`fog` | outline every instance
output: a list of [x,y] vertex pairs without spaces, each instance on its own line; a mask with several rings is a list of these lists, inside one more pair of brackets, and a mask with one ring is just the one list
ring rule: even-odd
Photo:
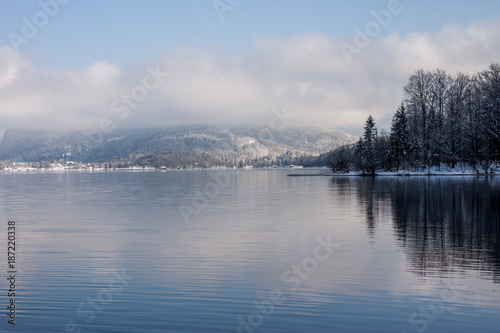
[[162,126],[191,123],[250,124],[268,125],[275,114],[273,110],[285,108],[293,117],[290,126],[313,125],[343,130],[358,135],[367,116],[372,113],[380,127],[388,127],[393,113],[403,98],[403,87],[410,74],[421,68],[430,70],[441,68],[453,74],[459,71],[471,73],[486,68],[491,61],[497,61],[500,53],[500,23],[477,22],[467,27],[446,26],[437,34],[416,33],[404,35],[393,34],[385,38],[376,38],[347,60],[340,47],[341,43],[354,44],[352,36],[334,37],[323,35],[301,35],[286,39],[256,38],[250,52],[236,57],[221,50],[207,49],[175,49],[156,58],[143,59],[125,68],[97,59],[86,68],[72,68],[58,71],[39,67],[28,57],[8,47],[0,48],[0,129],[15,127],[42,129],[69,129],[94,128],[109,120],[117,127]]

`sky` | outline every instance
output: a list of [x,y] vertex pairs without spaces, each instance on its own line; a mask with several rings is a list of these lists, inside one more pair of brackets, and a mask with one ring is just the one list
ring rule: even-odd
[[205,123],[229,125],[252,124],[272,126],[277,113],[284,115],[286,126],[320,126],[359,135],[368,115],[373,115],[380,128],[388,128],[394,111],[404,98],[403,88],[410,75],[418,69],[433,70],[439,67],[454,75],[458,72],[473,73],[487,68],[491,62],[500,62],[500,1],[362,0],[357,1],[307,0],[106,0],[0,0],[0,136],[5,128],[64,129],[97,129],[109,131],[117,127],[145,127],[195,123]]

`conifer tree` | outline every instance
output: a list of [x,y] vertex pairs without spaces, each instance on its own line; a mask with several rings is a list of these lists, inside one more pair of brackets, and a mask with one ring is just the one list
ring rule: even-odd
[[391,158],[392,164],[392,168],[395,168],[396,172],[402,166],[403,170],[406,167],[411,147],[410,140],[410,134],[409,132],[405,106],[402,104],[398,108],[392,120],[391,126],[390,139]]

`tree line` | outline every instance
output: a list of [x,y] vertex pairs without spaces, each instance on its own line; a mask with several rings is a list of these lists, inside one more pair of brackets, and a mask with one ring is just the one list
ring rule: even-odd
[[332,169],[336,174],[358,170],[367,175],[374,175],[378,171],[397,171],[402,170],[421,171],[428,170],[432,167],[443,168],[471,168],[478,173],[492,173],[495,165],[500,162],[500,63],[492,63],[489,68],[473,75],[459,73],[453,76],[440,69],[433,71],[419,70],[412,74],[404,88],[405,98],[393,116],[390,131],[378,131],[374,118],[370,115],[365,123],[363,135],[355,145],[341,147],[331,153]]

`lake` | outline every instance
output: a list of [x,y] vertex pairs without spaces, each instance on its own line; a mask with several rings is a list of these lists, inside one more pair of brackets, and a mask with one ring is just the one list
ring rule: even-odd
[[2,259],[1,305],[3,309],[0,331],[5,332],[294,332],[500,332],[500,183],[498,178],[478,177],[286,177],[291,172],[321,173],[321,170],[256,170],[135,172],[0,173],[0,216],[3,225],[2,244],[6,248],[8,220],[16,221],[16,326],[8,324],[7,252]]

